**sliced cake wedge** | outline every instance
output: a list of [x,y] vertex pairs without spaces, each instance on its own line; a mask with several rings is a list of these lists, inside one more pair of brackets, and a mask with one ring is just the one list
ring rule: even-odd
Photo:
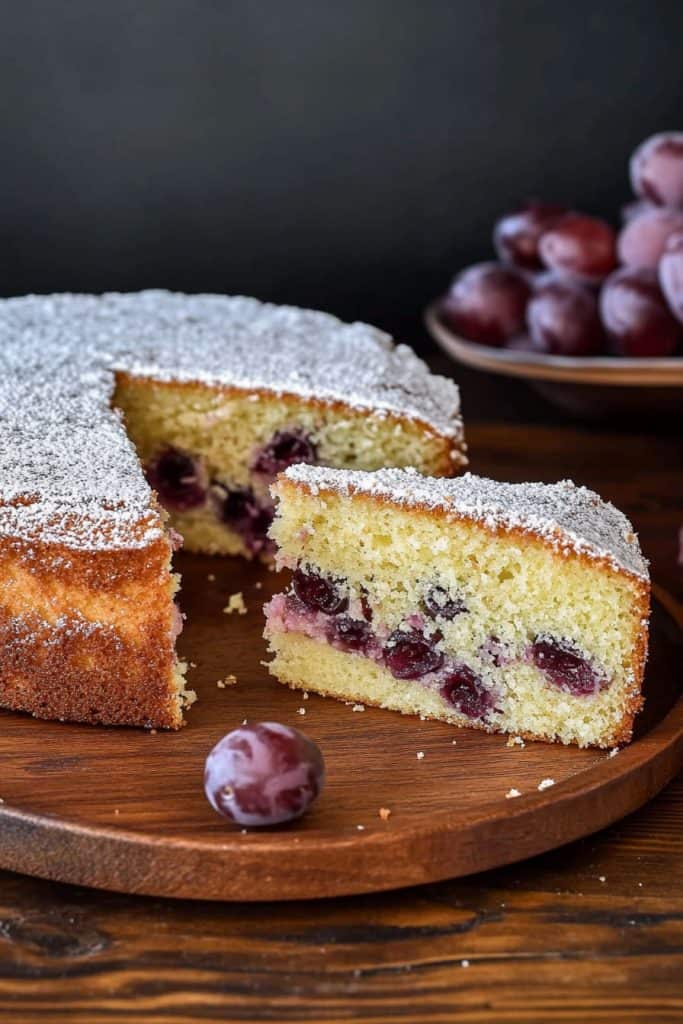
[[280,475],[272,489],[278,505],[271,536],[277,544],[277,565],[292,570],[291,585],[266,605],[266,634],[273,656],[269,671],[290,687],[482,729],[583,746],[609,747],[629,741],[639,707],[647,646],[650,586],[647,566],[630,522],[620,511],[593,492],[566,480],[553,485],[500,483],[468,474],[456,479],[425,478],[413,470],[349,471],[297,465]]

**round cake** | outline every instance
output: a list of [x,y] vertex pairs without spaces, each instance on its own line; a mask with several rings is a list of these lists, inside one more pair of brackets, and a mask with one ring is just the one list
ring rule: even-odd
[[174,646],[182,621],[173,599],[179,583],[170,563],[179,532],[189,550],[268,557],[272,503],[268,488],[279,471],[303,463],[364,470],[411,465],[430,475],[451,476],[466,463],[458,390],[452,381],[433,375],[414,353],[371,326],[344,323],[324,313],[270,305],[246,297],[190,296],[153,291],[135,294],[27,296],[0,301],[0,705],[44,717],[93,722],[178,727],[184,705],[193,700]]

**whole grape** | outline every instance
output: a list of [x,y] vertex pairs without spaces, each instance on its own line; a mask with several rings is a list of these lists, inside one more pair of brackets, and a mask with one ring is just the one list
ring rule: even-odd
[[683,208],[683,132],[674,131],[655,134],[640,144],[634,152],[630,161],[630,174],[632,186],[636,195],[645,198],[658,205]]
[[616,266],[616,240],[614,231],[605,221],[578,213],[568,213],[540,237],[539,252],[544,264],[560,276],[588,283],[600,283]]
[[622,225],[626,225],[633,219],[644,213],[658,208],[655,204],[643,199],[639,199],[631,201],[623,206],[620,212]]
[[466,269],[457,275],[441,305],[441,317],[457,333],[470,340],[489,346],[499,346],[524,329],[526,305],[530,294],[530,289],[522,274],[513,268],[490,262],[478,264]]
[[556,279],[544,282],[536,288],[527,308],[527,323],[531,337],[537,350],[565,356],[582,356],[596,354],[605,348],[605,335],[600,321],[596,299],[590,290],[578,283]]
[[318,796],[324,785],[325,770],[323,757],[316,744],[297,730],[274,722],[264,722],[241,726],[224,736],[212,749],[205,761],[204,786],[207,799],[218,813],[241,825],[260,826],[279,824],[296,818],[303,814]]
[[625,267],[620,269],[610,276],[604,284],[600,296],[600,312],[609,340],[610,350],[615,354],[634,357],[667,356],[675,350],[681,338],[681,328],[670,312],[658,284],[656,272],[650,269]]
[[495,250],[500,260],[526,270],[541,270],[542,264],[538,250],[538,245],[541,235],[552,226],[567,212],[566,208],[558,205],[534,201],[530,201],[518,210],[506,214],[497,221],[494,227],[493,242]]
[[655,207],[629,220],[618,236],[618,253],[620,261],[627,266],[657,268],[668,239],[674,233],[683,232],[683,210],[678,210],[660,207]]
[[659,282],[670,309],[681,324],[683,324],[683,232],[669,238],[665,251],[659,263]]

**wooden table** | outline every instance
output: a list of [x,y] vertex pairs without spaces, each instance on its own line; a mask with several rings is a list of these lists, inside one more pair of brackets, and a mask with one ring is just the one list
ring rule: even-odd
[[[258,1021],[319,1022],[357,1020],[380,1024],[438,1022],[680,1022],[683,1018],[683,779],[679,779],[646,808],[601,834],[527,862],[466,879],[376,896],[294,904],[239,905],[180,902],[106,894],[0,873],[0,1019],[3,1024],[29,1024],[34,1021],[181,1024],[192,1021]],[[677,529],[683,522],[680,438],[630,433],[609,434],[590,427],[476,423],[475,401],[468,407],[472,470],[514,480],[568,476],[594,487],[631,514],[653,566],[653,577],[679,599],[683,599],[683,572],[677,566]],[[538,405],[521,394],[511,411],[508,393],[496,385],[503,416],[543,418]],[[494,386],[481,405],[489,412],[496,403]]]

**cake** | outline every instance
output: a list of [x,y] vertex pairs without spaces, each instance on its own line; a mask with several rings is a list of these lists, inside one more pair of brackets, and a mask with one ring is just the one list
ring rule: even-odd
[[366,469],[414,462],[427,472],[452,475],[466,461],[457,388],[451,381],[433,375],[413,352],[367,324],[344,324],[328,314],[266,304],[244,297],[188,296],[153,291],[137,294],[28,296],[0,301],[0,704],[45,718],[178,728],[185,705],[193,700],[174,646],[182,621],[173,597],[179,585],[170,562],[180,534],[190,551],[264,557],[272,509],[268,487],[277,471],[296,461]]
[[278,510],[270,533],[277,545],[276,563],[292,571],[291,585],[266,605],[266,634],[273,657],[269,670],[285,685],[350,701],[524,738],[609,748],[630,740],[634,717],[642,703],[641,689],[647,648],[649,604],[649,573],[631,524],[622,513],[591,491],[567,481],[549,485],[500,483],[467,474],[451,480],[424,477],[410,468],[368,472],[299,465],[282,472],[273,487]]

